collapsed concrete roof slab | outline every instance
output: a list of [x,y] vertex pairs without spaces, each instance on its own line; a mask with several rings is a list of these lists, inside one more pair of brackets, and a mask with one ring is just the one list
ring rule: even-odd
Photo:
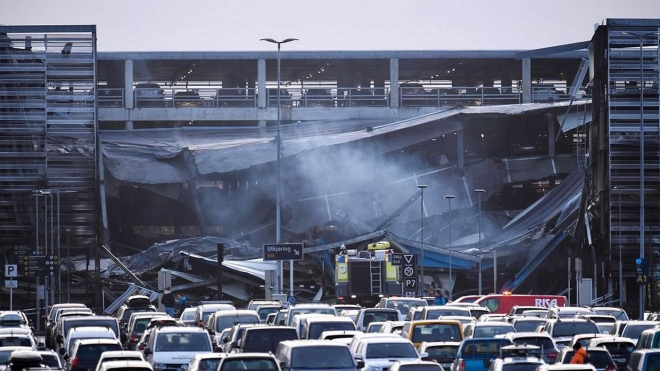
[[[276,129],[272,128],[223,128],[123,131],[102,131],[101,136],[106,168],[116,180],[140,184],[184,183],[190,175],[177,158],[185,148],[192,152],[196,171],[201,175],[218,174],[247,169],[254,166],[275,162],[277,158]],[[452,108],[406,120],[399,121],[368,119],[305,123],[282,125],[281,129],[283,161],[316,152],[359,146],[361,150],[369,150],[376,154],[386,153],[412,145],[421,141],[460,130],[464,122],[473,118],[547,113],[560,115],[564,112],[569,103],[562,103],[509,105],[478,107]],[[586,104],[586,102],[573,102],[573,106]]]

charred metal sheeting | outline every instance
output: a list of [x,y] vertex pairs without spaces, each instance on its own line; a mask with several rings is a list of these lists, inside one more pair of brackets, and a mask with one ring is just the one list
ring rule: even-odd
[[122,263],[119,258],[118,258],[113,254],[110,251],[105,245],[101,245],[102,250],[105,252],[116,265],[119,268],[127,275],[136,283],[144,287],[151,287],[138,278],[135,274]]
[[[451,249],[429,245],[425,243],[424,245],[425,257],[425,266],[443,268],[449,264],[443,264],[446,259],[444,258],[450,256],[456,259],[452,261],[452,265],[456,264],[460,269],[462,264],[466,268],[470,268],[475,265],[471,263],[479,263],[479,257],[475,254],[469,254],[455,249]],[[402,245],[406,246],[411,253],[418,253],[418,256],[421,256],[421,243],[417,241],[407,240],[389,233],[388,240],[393,240]],[[438,258],[442,255],[442,259]]]
[[[137,275],[160,268],[167,262],[177,263],[184,258],[179,252],[195,253],[201,256],[206,255],[215,255],[217,252],[217,243],[224,243],[226,252],[225,258],[239,257],[244,258],[254,258],[261,255],[261,251],[244,244],[240,244],[234,240],[216,237],[207,237],[190,238],[177,240],[156,244],[144,251],[126,258],[124,262],[125,266]],[[122,273],[117,266],[110,266],[105,274],[117,273]]]
[[[565,223],[570,218],[577,218],[575,211],[579,208],[584,178],[584,174],[577,169],[563,180],[559,186],[541,198],[536,202],[518,215],[504,227],[501,233],[490,240],[487,245],[483,247],[483,251],[490,251],[497,250],[498,256],[506,254],[506,250],[511,246],[522,242],[531,239],[535,236],[559,233],[572,234],[572,230],[575,226],[575,222]],[[559,231],[558,226],[563,226]]]
[[343,245],[347,246],[358,243],[370,241],[377,239],[381,239],[387,235],[387,231],[382,230],[366,234],[342,241],[305,248],[304,251],[305,254],[309,254],[316,253],[333,249],[338,249]]

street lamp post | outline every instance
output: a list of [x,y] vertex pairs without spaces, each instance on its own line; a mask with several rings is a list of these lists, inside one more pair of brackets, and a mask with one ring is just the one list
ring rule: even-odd
[[424,239],[424,190],[428,186],[420,184],[418,187],[421,193],[421,208],[420,206],[421,212],[421,239],[420,237],[421,245],[421,261],[420,263],[421,267],[420,290],[420,295],[423,296],[424,292],[424,264],[425,260]]
[[481,215],[482,211],[481,207],[482,195],[486,191],[483,189],[475,189],[474,192],[478,193],[479,199],[478,222],[478,231],[479,237],[478,235],[479,241],[478,239],[479,261],[478,284],[478,294],[482,296],[482,258],[481,235]]
[[[280,56],[281,44],[299,40],[295,38],[288,38],[281,41],[277,41],[271,38],[264,38],[259,41],[266,41],[272,43],[277,44],[277,134],[276,138],[277,148],[277,153],[276,170],[277,174],[276,195],[276,243],[281,243],[281,168],[280,164],[281,154],[281,106],[280,102],[281,96],[280,88],[281,82],[281,68],[280,66],[281,60]],[[282,262],[280,261],[278,265],[278,287],[280,294],[283,290],[283,271]],[[293,296],[293,260],[290,260],[290,287],[289,296]]]
[[449,210],[448,208],[449,214],[448,238],[449,258],[449,301],[453,300],[453,288],[452,267],[452,254],[451,247],[452,243],[451,230],[452,226],[451,209],[451,200],[456,197],[453,195],[444,195],[444,198],[448,200]]

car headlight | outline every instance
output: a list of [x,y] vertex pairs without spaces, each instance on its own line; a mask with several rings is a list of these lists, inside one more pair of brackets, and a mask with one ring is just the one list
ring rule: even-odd
[[158,369],[166,369],[167,367],[168,366],[164,363],[154,363],[154,366],[153,366],[155,370]]

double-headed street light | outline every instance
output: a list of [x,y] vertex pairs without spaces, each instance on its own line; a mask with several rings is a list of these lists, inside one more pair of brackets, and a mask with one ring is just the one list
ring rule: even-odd
[[452,224],[451,209],[451,200],[456,197],[453,195],[444,195],[444,198],[448,200],[449,206],[449,224],[448,228],[449,238],[448,237],[449,256],[449,301],[453,300],[453,288],[452,267],[452,255],[451,246],[452,242],[451,231]]
[[478,222],[478,227],[479,241],[478,245],[479,255],[479,262],[478,283],[478,294],[482,296],[482,258],[481,235],[481,217],[482,211],[481,207],[482,195],[486,191],[483,189],[475,189],[474,192],[478,194],[479,198]]
[[420,282],[421,294],[423,297],[424,291],[424,262],[425,257],[424,252],[425,254],[424,245],[424,190],[428,186],[420,184],[420,185],[416,186],[420,189],[421,195],[421,240],[420,238],[421,244],[421,263],[420,261],[421,269],[421,277]]
[[[281,41],[277,41],[271,38],[264,38],[260,41],[266,41],[272,43],[277,44],[277,134],[276,138],[277,148],[277,155],[276,170],[277,174],[276,195],[276,243],[281,243],[281,188],[280,190],[281,176],[280,162],[281,156],[281,137],[280,133],[281,119],[281,106],[280,102],[281,96],[280,91],[281,79],[280,54],[281,44],[299,40],[295,38],[288,38]],[[279,287],[278,287],[280,294],[283,290],[283,274],[282,261],[278,265],[278,279]],[[290,291],[289,295],[293,297],[293,259],[290,262]]]

